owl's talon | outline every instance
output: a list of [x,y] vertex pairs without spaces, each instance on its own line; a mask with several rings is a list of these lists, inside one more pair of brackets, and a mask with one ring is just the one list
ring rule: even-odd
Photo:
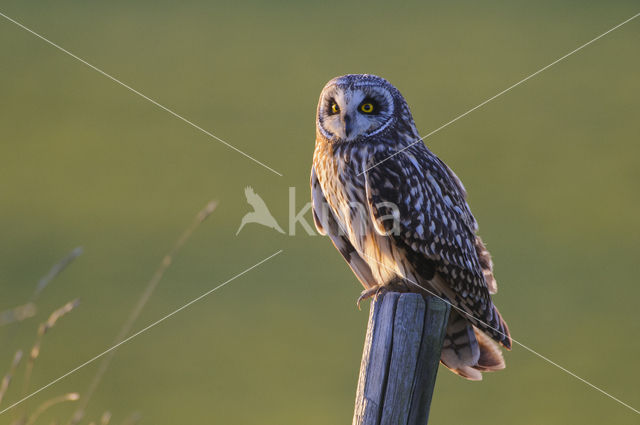
[[360,305],[361,301],[366,300],[373,297],[376,301],[381,291],[384,287],[381,285],[364,290],[357,300],[357,306],[359,310],[361,310]]
[[372,297],[377,293],[378,287],[374,287],[362,291],[356,302],[358,309],[361,310],[360,303],[363,301],[368,299]]
[[388,290],[388,288],[386,286],[382,285],[380,285],[377,290],[375,294],[375,300],[377,301],[379,296],[384,296],[384,295]]

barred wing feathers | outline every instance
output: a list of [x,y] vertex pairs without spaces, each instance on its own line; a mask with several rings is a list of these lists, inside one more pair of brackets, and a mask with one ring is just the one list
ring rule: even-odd
[[[384,203],[391,203],[397,206],[399,214],[398,221],[399,229],[390,235],[400,245],[411,251],[407,253],[413,260],[418,253],[428,260],[435,261],[437,273],[443,278],[449,288],[442,288],[441,295],[447,297],[453,305],[467,312],[469,321],[507,348],[512,345],[507,327],[488,295],[496,289],[490,257],[481,241],[475,234],[477,224],[468,206],[464,189],[459,180],[451,170],[422,144],[417,144],[397,155],[390,151],[375,153],[370,159],[369,167],[381,163],[365,172],[367,198],[373,221],[390,216],[393,211]],[[386,228],[380,230],[391,232],[393,223],[385,219]]]

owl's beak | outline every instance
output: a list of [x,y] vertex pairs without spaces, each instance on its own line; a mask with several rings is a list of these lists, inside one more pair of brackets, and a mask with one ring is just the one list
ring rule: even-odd
[[350,135],[353,130],[353,124],[351,116],[347,114],[344,114],[342,118],[343,127],[344,127],[345,138],[347,138],[348,139]]

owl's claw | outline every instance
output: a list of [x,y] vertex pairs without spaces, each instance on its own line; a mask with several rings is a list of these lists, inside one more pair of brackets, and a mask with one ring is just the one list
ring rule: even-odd
[[359,310],[361,310],[360,305],[361,301],[366,300],[373,297],[377,300],[377,299],[381,292],[385,290],[383,285],[378,285],[363,291],[357,300],[357,306]]
[[360,303],[365,300],[371,298],[375,293],[377,291],[377,287],[373,287],[362,291],[356,302],[358,309],[361,310]]

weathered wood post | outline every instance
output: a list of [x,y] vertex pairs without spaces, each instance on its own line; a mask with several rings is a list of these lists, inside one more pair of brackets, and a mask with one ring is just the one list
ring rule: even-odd
[[429,409],[434,388],[441,350],[450,308],[448,304],[438,298],[429,296],[425,298],[421,294],[388,292],[371,303],[369,319],[359,376],[353,421],[353,425],[426,425],[428,421]]

